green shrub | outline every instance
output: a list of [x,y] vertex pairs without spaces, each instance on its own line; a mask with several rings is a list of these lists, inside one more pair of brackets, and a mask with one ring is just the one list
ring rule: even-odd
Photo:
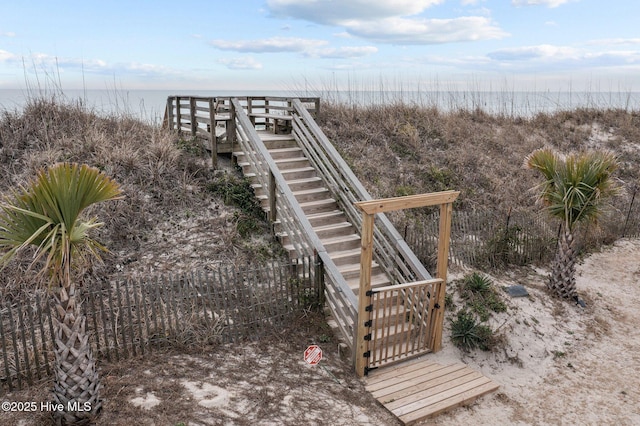
[[490,327],[480,324],[472,313],[462,309],[457,314],[457,318],[451,321],[451,339],[456,346],[461,349],[467,351],[477,348],[484,350],[489,350],[493,348],[495,340],[493,332]]
[[198,139],[194,137],[194,138],[185,139],[181,138],[177,140],[176,144],[178,148],[187,153],[196,156],[201,156],[205,154],[205,150],[202,144]]
[[238,177],[230,173],[226,173],[216,176],[207,186],[208,190],[220,196],[226,205],[232,205],[237,207],[245,213],[256,218],[264,219],[264,214],[256,198],[252,187],[249,181],[245,178]]
[[238,177],[232,174],[226,173],[216,177],[207,185],[207,189],[222,198],[223,202],[227,205],[231,205],[239,208],[241,210],[235,212],[233,217],[237,231],[244,239],[258,232],[262,232],[265,224],[265,215],[256,198],[252,187],[247,179]]
[[466,276],[459,285],[459,289],[460,295],[465,302],[465,305],[473,312],[478,315],[481,321],[487,321],[493,312],[498,313],[507,311],[507,307],[501,296],[496,290],[491,280],[486,276],[475,272]]

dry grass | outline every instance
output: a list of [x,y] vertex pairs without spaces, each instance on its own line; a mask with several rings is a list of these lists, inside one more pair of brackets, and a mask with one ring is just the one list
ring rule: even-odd
[[319,121],[330,140],[334,142],[374,197],[386,197],[452,189],[462,190],[456,210],[506,210],[510,207],[533,209],[536,196],[530,189],[538,183],[535,174],[522,167],[524,157],[537,148],[551,146],[563,152],[593,148],[610,148],[620,155],[621,168],[617,176],[627,191],[622,196],[627,202],[634,186],[640,184],[640,113],[617,110],[598,110],[582,109],[551,114],[539,114],[529,119],[490,115],[481,110],[444,112],[434,108],[418,107],[401,103],[383,106],[348,106],[340,104],[324,104]]
[[[145,271],[165,272],[164,260],[182,264],[182,270],[217,262],[242,264],[255,257],[252,250],[260,250],[261,256],[277,251],[264,236],[257,244],[239,236],[234,221],[235,208],[225,206],[221,199],[207,190],[207,185],[215,176],[205,156],[200,156],[189,141],[182,141],[174,134],[125,116],[101,116],[79,103],[61,102],[54,97],[30,99],[23,111],[0,111],[0,194],[8,195],[12,188],[26,183],[41,167],[64,161],[85,163],[99,168],[112,177],[123,187],[125,199],[98,206],[94,212],[105,225],[99,232],[98,238],[111,252],[105,256],[105,265],[97,265],[84,272],[98,280],[118,272],[131,273]],[[4,284],[2,299],[11,299],[33,288],[35,273],[27,272],[31,259],[28,252],[0,272],[0,279]],[[188,245],[193,238],[202,247]]]

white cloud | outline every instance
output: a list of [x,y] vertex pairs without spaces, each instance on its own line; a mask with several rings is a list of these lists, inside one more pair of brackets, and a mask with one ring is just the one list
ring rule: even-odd
[[492,66],[524,71],[558,69],[571,69],[580,70],[634,66],[640,66],[640,51],[634,50],[610,50],[592,51],[571,47],[546,45],[528,46],[517,48],[502,49],[490,53],[486,56],[492,60]]
[[258,40],[242,40],[238,41],[220,40],[213,40],[209,42],[210,45],[221,50],[257,53],[292,52],[299,52],[325,45],[328,43],[322,40],[316,40],[299,38],[281,37],[273,37],[273,38]]
[[333,35],[334,37],[341,38],[352,38],[353,36],[346,31],[342,31],[344,32],[334,33]]
[[527,6],[544,5],[551,8],[554,8],[573,1],[580,1],[578,0],[512,0],[512,5],[517,6]]
[[[416,15],[420,14],[430,7],[441,3],[445,0],[328,0],[324,1],[310,0],[268,0],[267,3],[273,15],[280,17],[291,17],[325,25],[340,26],[349,34],[377,42],[395,44],[429,44],[502,38],[508,35],[486,17],[472,16],[443,19],[430,19]],[[478,0],[464,0],[463,4],[476,4]]]
[[419,19],[389,18],[373,22],[351,21],[346,25],[350,33],[365,38],[384,43],[401,44],[432,44],[504,38],[508,34],[492,24],[489,19],[482,17],[462,17],[450,19]]
[[259,40],[242,40],[238,41],[224,40],[213,40],[209,44],[221,50],[232,51],[243,53],[262,53],[289,52],[300,53],[307,57],[341,59],[361,57],[376,53],[378,50],[376,47],[366,46],[326,47],[329,42],[322,40],[295,38],[273,37],[274,38]]
[[610,39],[606,39],[592,40],[586,44],[593,45],[640,45],[640,38],[612,38]]
[[377,53],[378,49],[372,46],[359,46],[355,47],[349,47],[329,48],[317,49],[308,51],[305,55],[309,57],[344,59],[362,57]]
[[517,47],[519,48],[508,48],[502,49],[489,53],[487,56],[494,60],[507,61],[516,61],[536,59],[548,60],[551,59],[563,59],[576,58],[580,55],[575,48],[542,44],[544,45]]
[[11,61],[12,61],[17,59],[16,55],[15,55],[10,52],[4,50],[0,50],[0,62]]
[[251,57],[239,57],[235,58],[231,58],[219,59],[218,62],[226,66],[230,69],[237,70],[257,70],[262,69],[262,64],[253,58]]
[[429,7],[445,2],[442,0],[325,0],[321,1],[313,0],[267,0],[267,4],[272,14],[279,17],[292,17],[322,24],[339,24],[345,20],[371,20],[395,16],[407,16],[419,14]]
[[0,36],[5,37],[7,37],[12,38],[16,36],[16,33],[14,32],[0,32]]
[[168,76],[173,76],[180,73],[175,70],[162,65],[135,62],[121,63],[112,63],[99,59],[92,59],[65,57],[60,57],[39,52],[33,53],[28,56],[20,56],[4,51],[0,50],[0,62],[9,62],[26,66],[28,71],[43,70],[54,70],[51,72],[78,72],[101,75],[122,74],[145,77]]

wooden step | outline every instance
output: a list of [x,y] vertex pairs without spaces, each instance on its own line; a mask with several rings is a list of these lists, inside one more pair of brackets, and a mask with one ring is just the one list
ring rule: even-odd
[[300,203],[300,207],[306,215],[316,213],[332,211],[337,209],[337,204],[335,200],[331,198],[326,199],[318,200]]
[[344,222],[346,218],[343,212],[339,210],[333,210],[331,211],[308,214],[307,217],[312,227],[323,226],[337,223]]
[[372,371],[365,381],[365,388],[382,404],[405,424],[413,424],[453,408],[470,403],[481,396],[498,389],[499,385],[486,377],[464,365],[441,365],[428,361],[426,356],[391,366],[385,367]]
[[300,204],[307,202],[316,201],[329,198],[330,194],[328,189],[324,187],[319,187],[317,188],[307,189],[293,192],[296,199]]
[[[354,278],[358,278],[359,280],[360,274],[360,263],[355,264],[345,264],[338,266],[338,269],[342,274],[345,280],[347,281]],[[372,275],[374,275],[383,273],[380,267],[376,262],[372,262]]]
[[[372,275],[371,280],[371,284],[372,288],[380,287],[385,286],[392,285],[389,279],[385,274],[379,273],[381,274]],[[349,287],[357,293],[359,289],[359,283],[360,277],[349,278],[351,279],[346,280]]]
[[269,144],[276,142],[287,141],[292,142],[297,145],[295,138],[290,134],[275,134],[272,132],[262,130],[261,132],[259,129],[258,133],[260,137],[265,144],[269,146]]
[[329,253],[333,251],[342,251],[355,248],[360,247],[360,236],[351,234],[351,235],[330,238],[322,240],[322,244]]
[[281,170],[281,173],[287,182],[292,180],[303,179],[309,178],[317,176],[316,170],[312,167],[308,166],[310,167],[305,167],[294,169]]
[[[310,189],[299,191],[292,192],[299,204],[306,203],[316,201],[324,200],[329,198],[329,191],[323,187],[318,188]],[[255,197],[261,202],[266,202],[261,205],[268,206],[268,196],[266,192],[262,187],[262,185],[256,184],[255,186],[253,185]]]
[[361,256],[361,248],[360,247],[344,251],[335,252],[328,254],[333,261],[336,266],[347,264],[359,263]]
[[[293,192],[315,189],[324,187],[324,183],[321,178],[316,176],[310,178],[298,179],[287,182],[290,189]],[[262,190],[262,185],[259,183],[252,183],[251,186],[254,190],[254,191],[258,191]]]
[[[345,237],[353,235],[353,228],[351,224],[347,222],[340,223],[316,228],[314,230],[316,234],[321,241],[322,242],[329,239],[334,239],[340,237]],[[276,236],[280,239],[281,243],[285,245],[290,243],[290,240],[286,233],[277,233]]]
[[289,158],[300,157],[304,157],[303,151],[300,147],[296,146],[294,147],[280,148],[276,148],[268,149],[269,153],[275,161],[277,159]]
[[[286,158],[282,159],[274,160],[278,168],[282,172],[291,169],[298,169],[302,168],[309,167],[309,160],[305,157],[297,157],[293,158]],[[245,161],[238,161],[237,165],[243,169],[243,172],[251,172],[254,166],[252,163],[245,159]],[[262,165],[262,161],[257,164]]]
[[354,234],[354,229],[350,222],[340,222],[338,223],[312,227],[316,234],[320,239],[334,237],[342,235],[347,235]]
[[[300,179],[308,179],[317,176],[316,171],[313,167],[303,167],[299,169],[295,169],[281,170],[280,172],[286,181]],[[243,170],[242,173],[247,179],[251,180],[256,179],[257,175],[253,170],[249,171]]]
[[[286,181],[292,180],[313,178],[317,176],[315,169],[312,167],[305,167],[298,169],[294,169],[282,170],[281,173]],[[256,178],[256,173],[253,171],[248,171],[250,172],[243,171],[244,176],[251,180],[252,179]]]
[[[297,157],[303,156],[301,147],[295,146],[294,147],[280,148],[268,149],[269,153],[274,160],[281,159]],[[247,159],[248,157],[244,151],[239,151],[232,154],[238,159],[238,162],[244,161],[248,161]],[[252,152],[255,153],[255,151]]]
[[[312,227],[329,226],[333,224],[343,223],[345,219],[344,215],[341,211],[337,210],[332,210],[334,211],[323,212],[307,215],[307,219],[308,219]],[[276,227],[280,225],[280,220],[278,219],[273,223]]]
[[297,169],[307,167],[310,165],[309,160],[305,157],[295,157],[293,158],[286,158],[274,160],[276,164],[281,172],[290,169]]
[[287,181],[288,186],[293,192],[316,188],[325,186],[323,181],[319,176],[315,176],[310,178],[298,179]]

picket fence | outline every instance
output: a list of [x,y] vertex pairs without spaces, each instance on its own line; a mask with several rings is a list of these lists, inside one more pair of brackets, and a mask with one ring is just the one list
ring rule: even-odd
[[[510,265],[543,264],[551,261],[555,253],[560,230],[559,221],[552,219],[543,210],[538,212],[508,210],[503,212],[473,211],[454,211],[451,229],[451,240],[449,258],[450,264],[483,268],[498,268]],[[588,249],[592,250],[623,237],[632,238],[640,237],[640,202],[634,202],[634,197],[629,204],[608,208],[598,222],[576,228],[578,250]],[[407,243],[430,271],[435,269],[435,254],[437,250],[438,215],[434,213],[425,217],[402,222],[398,227]]]
[[[86,318],[86,325],[92,347],[98,360],[117,361],[134,356],[143,356],[166,346],[190,347],[258,339],[275,333],[306,309],[321,305],[324,291],[320,264],[313,258],[303,258],[287,263],[274,263],[257,269],[221,267],[213,271],[176,275],[168,275],[131,279],[116,279],[110,282],[88,284],[81,305]],[[54,358],[52,341],[53,327],[51,317],[53,310],[51,298],[37,294],[32,300],[7,302],[0,310],[0,394],[24,387],[52,375]]]

